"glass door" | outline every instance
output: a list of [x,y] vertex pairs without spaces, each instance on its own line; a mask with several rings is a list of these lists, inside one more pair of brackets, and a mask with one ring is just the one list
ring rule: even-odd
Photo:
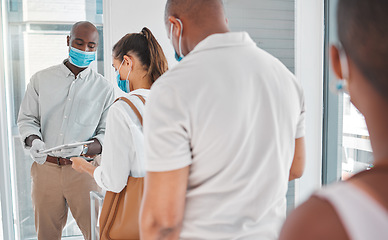
[[[2,116],[2,120],[7,122],[9,136],[7,144],[10,150],[9,159],[1,159],[9,162],[11,175],[10,191],[6,194],[12,195],[13,215],[16,239],[36,239],[34,220],[31,197],[31,186],[30,169],[33,162],[28,152],[23,149],[16,123],[20,105],[31,76],[38,71],[60,63],[68,56],[68,48],[66,44],[66,38],[72,26],[76,21],[87,20],[95,24],[100,32],[100,40],[99,51],[97,52],[98,60],[94,67],[103,75],[102,6],[102,0],[86,0],[82,1],[74,0],[1,0],[2,7],[2,23],[8,31],[3,31],[5,40],[2,46],[7,54],[4,57],[7,62],[6,67],[4,90],[7,96],[7,107],[6,116]],[[80,230],[69,212],[68,222],[63,232],[63,237],[80,236]]]
[[1,194],[0,197],[0,239],[3,239],[3,226],[2,215],[1,200]]

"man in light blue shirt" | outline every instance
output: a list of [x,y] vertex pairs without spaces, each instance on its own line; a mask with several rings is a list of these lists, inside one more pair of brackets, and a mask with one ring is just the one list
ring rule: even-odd
[[[35,215],[35,225],[39,239],[60,239],[62,230],[66,223],[68,205],[85,238],[90,240],[90,220],[89,191],[98,190],[94,180],[87,175],[79,173],[72,169],[69,157],[82,155],[91,156],[101,153],[105,131],[107,110],[114,99],[113,86],[102,76],[89,67],[90,63],[95,60],[98,43],[98,32],[95,26],[89,22],[79,22],[73,25],[70,35],[66,40],[69,47],[69,58],[62,63],[38,72],[32,76],[21,105],[18,120],[18,126],[24,146],[29,150],[34,162],[31,169],[32,185],[32,197]],[[40,152],[45,149],[64,144],[84,141],[95,140],[88,145],[44,154]]]

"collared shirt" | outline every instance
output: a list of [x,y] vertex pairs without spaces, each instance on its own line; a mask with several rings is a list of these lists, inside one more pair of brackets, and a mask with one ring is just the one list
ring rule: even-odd
[[[129,174],[133,177],[145,177],[144,148],[144,140],[142,126],[138,118],[129,105],[123,101],[117,101],[111,107],[107,118],[107,122],[104,149],[102,153],[101,165],[94,170],[94,178],[97,184],[102,188],[109,191],[120,192],[126,186]],[[138,89],[122,95],[129,99],[135,106],[143,117],[144,104],[135,94],[143,96],[144,99],[148,99],[149,89]]]
[[286,197],[289,173],[295,150],[295,139],[304,136],[304,101],[302,88],[294,76],[280,61],[256,46],[247,33],[230,32],[223,34],[213,34],[202,41],[178,64],[162,76],[152,86],[145,110],[144,129],[146,165],[146,171],[157,172],[170,171],[190,166],[186,196],[184,216],[180,239],[251,239],[276,240],[286,214]]
[[98,139],[102,146],[105,132],[106,119],[109,107],[114,99],[113,85],[101,75],[88,67],[76,76],[65,66],[65,62],[38,72],[33,75],[29,83],[23,100],[20,109],[18,120],[18,125],[21,138],[24,144],[27,137],[31,135],[38,135],[45,143],[47,149],[58,145],[88,140],[92,138]]

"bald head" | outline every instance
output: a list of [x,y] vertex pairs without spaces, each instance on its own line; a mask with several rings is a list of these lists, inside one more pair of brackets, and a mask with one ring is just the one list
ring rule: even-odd
[[97,28],[91,23],[87,21],[82,21],[75,23],[72,27],[70,34],[67,38],[67,45],[76,48],[80,50],[89,52],[92,51],[96,51],[98,46],[99,34]]
[[229,30],[226,19],[222,0],[167,0],[165,11],[165,22],[167,31],[172,33],[168,36],[172,41],[175,50],[180,52],[184,55],[186,55],[200,42],[204,39],[213,34],[220,34],[229,32]]
[[167,0],[165,11],[165,18],[166,24],[169,17],[173,16],[180,19],[184,18],[195,24],[199,25],[203,25],[210,20],[220,19],[225,20],[224,8],[222,0]]
[[82,31],[95,32],[98,36],[98,32],[96,27],[95,26],[95,25],[88,21],[80,21],[78,22],[77,22],[72,26],[70,34],[70,37],[76,33],[78,31]]
[[388,19],[388,1],[380,0],[339,0],[338,7],[338,32],[339,38],[347,54],[353,61],[366,78],[388,101],[388,69],[387,65],[388,53],[388,46],[387,42],[388,36],[388,29],[387,25]]

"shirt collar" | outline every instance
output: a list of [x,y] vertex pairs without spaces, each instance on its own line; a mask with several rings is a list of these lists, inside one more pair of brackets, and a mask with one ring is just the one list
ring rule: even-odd
[[218,48],[222,48],[235,46],[250,45],[256,45],[256,43],[252,40],[247,32],[228,32],[226,33],[221,33],[213,34],[207,37],[197,44],[194,48],[190,53],[189,55],[197,52]]
[[[69,59],[65,59],[62,63],[61,65],[61,69],[64,73],[66,77],[73,76],[74,78],[74,75],[70,70],[65,64],[68,60]],[[88,67],[82,71],[78,74],[81,79],[85,79],[89,74],[91,70],[91,69],[92,68]]]
[[132,91],[128,94],[132,95],[137,94],[137,95],[141,95],[147,97],[149,93],[150,89],[137,89]]

